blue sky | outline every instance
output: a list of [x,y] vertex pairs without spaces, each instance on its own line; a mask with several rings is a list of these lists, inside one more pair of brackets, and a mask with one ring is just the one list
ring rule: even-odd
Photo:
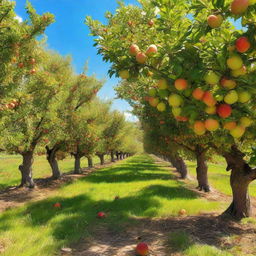
[[[80,73],[83,69],[85,62],[88,61],[89,65],[89,74],[96,74],[98,78],[106,78],[107,82],[99,93],[99,96],[104,99],[111,99],[115,97],[115,93],[113,87],[118,83],[118,79],[115,78],[109,79],[107,72],[110,65],[103,62],[101,56],[97,55],[96,49],[93,46],[93,38],[89,34],[89,29],[84,23],[85,17],[89,15],[98,20],[104,22],[105,20],[104,15],[107,10],[113,12],[114,12],[117,6],[116,0],[30,0],[30,1],[36,9],[39,14],[46,12],[54,13],[56,21],[45,31],[48,38],[48,46],[63,55],[69,54],[73,56],[73,62],[75,70]],[[25,8],[26,0],[16,0],[16,14],[25,20],[26,14]],[[113,106],[113,108],[123,111],[131,110],[129,106],[125,101],[115,100]],[[137,0],[125,0],[125,3],[130,4],[137,4]]]

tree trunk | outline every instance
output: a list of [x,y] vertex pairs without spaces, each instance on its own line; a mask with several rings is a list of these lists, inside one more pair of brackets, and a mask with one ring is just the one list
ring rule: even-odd
[[28,151],[22,153],[23,160],[22,165],[19,166],[19,169],[21,173],[21,182],[20,186],[22,187],[27,186],[30,188],[34,188],[35,185],[32,176],[32,170],[33,160],[34,162],[33,156],[34,152],[32,151]]
[[123,160],[123,152],[119,152],[121,153],[118,155],[120,155],[119,159],[122,160]]
[[206,151],[202,149],[203,150],[200,149],[196,150],[196,155],[197,165],[196,170],[198,183],[198,187],[197,188],[201,191],[210,192],[210,187],[208,181],[208,168],[206,160]]
[[250,217],[252,213],[251,208],[250,199],[248,191],[249,184],[256,179],[256,169],[252,169],[245,161],[243,158],[244,154],[233,145],[230,152],[223,155],[225,157],[227,164],[227,171],[231,169],[230,184],[232,189],[233,199],[232,203],[229,207],[223,214],[231,216],[234,218],[239,220],[245,217]]
[[81,172],[81,162],[80,159],[81,161],[81,156],[78,154],[74,154],[75,159],[74,174],[80,174]]
[[100,164],[103,165],[104,165],[105,161],[104,160],[104,154],[98,154],[98,156],[100,160]]
[[55,179],[59,179],[61,177],[61,173],[59,169],[58,162],[56,158],[56,155],[57,149],[54,147],[51,149],[50,150],[48,146],[46,146],[47,155],[47,159],[51,167],[52,171],[52,178]]
[[116,152],[116,157],[118,161],[119,159],[119,154],[120,153]]
[[111,158],[111,162],[115,162],[114,156],[114,152],[112,151],[110,152]]
[[171,161],[172,166],[176,168],[177,172],[182,176],[179,178],[184,179],[188,178],[188,172],[187,167],[184,161],[178,154],[174,155],[170,154],[167,159],[170,163]]
[[87,156],[88,162],[88,166],[89,168],[93,168],[93,160],[91,156],[89,156],[88,158]]

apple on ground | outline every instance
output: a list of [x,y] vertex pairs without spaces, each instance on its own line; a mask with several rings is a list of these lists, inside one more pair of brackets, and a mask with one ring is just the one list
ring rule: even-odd
[[143,242],[139,242],[141,243],[137,244],[136,249],[136,253],[140,256],[147,256],[149,253],[149,248],[147,244]]
[[98,212],[97,215],[98,218],[105,218],[106,216],[104,212]]
[[188,212],[184,209],[182,209],[179,211],[179,215],[182,216],[186,215],[187,213]]
[[61,208],[61,203],[57,202],[58,203],[54,203],[53,207],[56,208]]

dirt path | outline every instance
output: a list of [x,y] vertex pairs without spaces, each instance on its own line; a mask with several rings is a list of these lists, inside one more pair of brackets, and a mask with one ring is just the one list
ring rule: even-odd
[[81,174],[77,175],[71,173],[67,173],[62,175],[61,179],[57,180],[53,180],[50,178],[39,179],[35,180],[36,186],[34,189],[25,188],[13,187],[8,188],[0,192],[0,213],[8,209],[16,207],[21,206],[28,202],[37,201],[44,199],[54,194],[59,187],[64,184],[72,183],[74,180],[85,177],[95,170],[103,168],[108,167],[115,163],[107,162],[103,165],[97,164],[94,168],[88,169],[90,168],[84,168]]

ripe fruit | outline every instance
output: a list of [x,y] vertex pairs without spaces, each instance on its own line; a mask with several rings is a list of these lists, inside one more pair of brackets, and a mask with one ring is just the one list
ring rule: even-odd
[[230,105],[226,104],[221,104],[217,107],[217,111],[218,115],[222,118],[226,118],[229,117],[232,113],[232,109]]
[[141,243],[137,244],[136,249],[136,253],[140,256],[145,256],[149,254],[149,249],[147,244],[143,242],[139,242]]
[[203,99],[202,99],[205,104],[210,107],[214,106],[217,103],[211,92],[208,91],[204,93]]
[[104,212],[98,212],[97,215],[98,218],[105,218],[106,216]]
[[152,97],[149,99],[149,103],[152,107],[156,107],[158,105],[159,101],[159,99],[157,98]]
[[241,68],[242,68],[243,64],[243,61],[240,56],[236,55],[234,55],[230,57],[227,60],[227,66],[232,70],[237,70]]
[[248,127],[252,125],[253,121],[253,120],[247,117],[242,117],[240,120],[240,122],[241,126],[246,127]]
[[251,45],[247,37],[240,37],[240,38],[236,40],[236,50],[241,53],[243,53],[249,50],[251,46]]
[[25,67],[24,66],[24,64],[22,63],[18,63],[18,67],[21,68]]
[[157,107],[158,111],[162,112],[166,110],[166,106],[165,103],[161,102],[157,105]]
[[37,61],[33,58],[32,57],[29,61],[29,64],[34,65],[36,62]]
[[239,15],[245,12],[247,9],[249,5],[249,0],[234,0],[231,4],[231,12],[236,15]]
[[32,69],[28,72],[33,75],[34,74],[36,73],[36,69]]
[[128,79],[130,75],[128,70],[121,70],[121,72],[120,70],[118,74],[119,76],[120,77],[123,79]]
[[224,98],[225,103],[230,104],[230,105],[236,103],[238,100],[238,95],[236,91],[234,90],[229,91],[228,93]]
[[188,87],[188,83],[187,80],[180,78],[182,79],[177,79],[174,84],[175,88],[180,91],[183,90],[184,90]]
[[56,208],[61,208],[61,203],[58,202],[54,204],[53,207]]
[[177,121],[186,122],[189,120],[188,117],[182,116],[176,116],[175,118]]
[[245,132],[245,128],[242,126],[236,126],[235,128],[230,131],[230,133],[234,138],[238,138],[242,137]]
[[218,84],[218,83],[220,79],[219,74],[218,76],[215,72],[211,71],[209,72],[205,75],[204,79],[208,84],[213,85]]
[[179,211],[179,215],[182,216],[186,215],[187,213],[185,209],[182,209]]
[[236,70],[232,70],[231,73],[232,76],[237,77],[244,75],[247,73],[247,70],[245,66],[243,65],[240,69]]
[[172,110],[172,112],[175,117],[180,116],[180,115],[182,111],[183,110],[179,107],[173,107]]
[[176,94],[171,94],[168,99],[168,101],[170,105],[170,106],[175,107],[180,107],[178,106],[182,105],[183,101],[182,97],[180,95]]
[[146,51],[146,55],[149,56],[153,56],[156,52],[157,54],[158,49],[157,51],[157,46],[155,45],[150,45]]
[[137,52],[136,59],[139,64],[144,64],[146,62],[147,58],[147,57],[144,53],[140,52],[138,54]]
[[202,99],[204,95],[204,91],[200,88],[197,88],[193,91],[192,95],[194,99],[198,100],[202,100]]
[[148,24],[151,28],[154,24],[154,21],[153,20],[149,20],[148,23]]
[[213,107],[207,107],[205,108],[205,112],[208,114],[215,114],[216,112],[216,106],[211,106]]
[[228,121],[230,122],[226,122],[223,127],[225,128],[223,129],[232,130],[237,126],[237,123],[233,121]]
[[248,102],[251,98],[251,94],[250,93],[246,91],[241,91],[243,92],[239,92],[238,95],[238,100],[240,103],[244,103]]
[[166,79],[160,79],[157,84],[157,87],[162,90],[169,88],[168,87],[168,83]]
[[196,121],[194,124],[193,128],[195,133],[198,135],[203,135],[206,131],[205,125],[204,122],[200,121]]
[[219,127],[219,122],[217,120],[213,119],[207,119],[205,122],[205,128],[209,131],[216,131]]
[[220,15],[212,15],[208,16],[207,21],[208,25],[212,28],[216,28],[220,27],[223,21],[223,17],[219,14]]
[[220,82],[223,87],[227,89],[233,89],[235,88],[237,84],[236,85],[236,81],[229,79],[225,77],[224,76],[221,80],[221,82]]
[[119,196],[115,196],[114,200],[117,200],[121,198]]
[[140,51],[139,47],[135,44],[132,44],[129,49],[129,51],[130,55],[134,56],[138,55],[136,54],[140,52]]

